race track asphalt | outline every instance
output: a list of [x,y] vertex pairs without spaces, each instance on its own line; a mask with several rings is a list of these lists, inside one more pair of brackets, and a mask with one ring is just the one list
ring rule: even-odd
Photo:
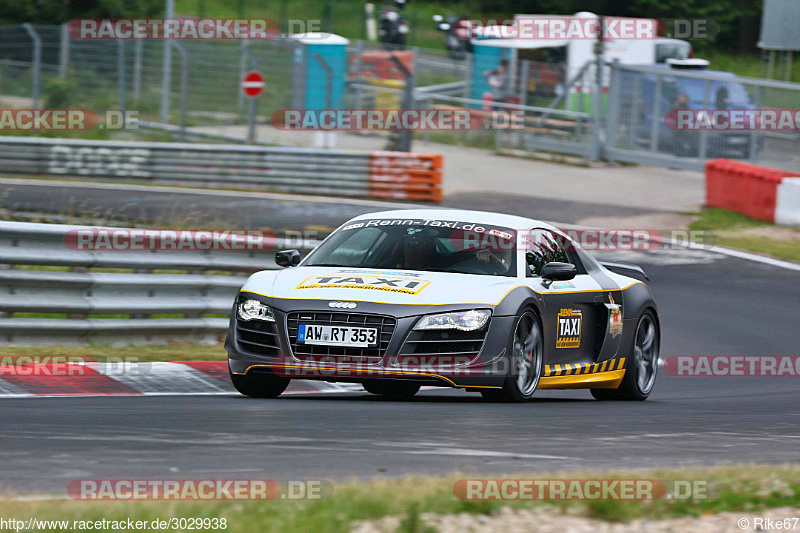
[[[41,491],[63,496],[69,480],[85,478],[217,478],[327,479],[460,472],[471,475],[576,469],[700,466],[738,462],[800,462],[800,390],[798,378],[672,377],[662,369],[650,400],[642,403],[609,403],[593,401],[587,391],[543,391],[528,405],[483,404],[479,395],[445,389],[424,390],[410,402],[389,402],[364,393],[297,395],[261,401],[235,395],[183,397],[106,397],[5,399],[1,401],[0,485],[20,492]],[[660,308],[663,331],[662,357],[681,355],[800,355],[800,272],[704,250],[674,249],[612,257],[641,263],[652,279],[650,284]]]

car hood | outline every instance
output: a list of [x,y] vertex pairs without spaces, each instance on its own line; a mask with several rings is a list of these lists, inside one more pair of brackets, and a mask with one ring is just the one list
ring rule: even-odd
[[297,267],[276,271],[265,271],[257,273],[250,277],[242,289],[269,297],[285,299],[342,300],[398,304],[436,305],[441,304],[476,304],[497,305],[507,292],[519,284],[517,278],[496,276],[399,270],[379,270],[331,267]]

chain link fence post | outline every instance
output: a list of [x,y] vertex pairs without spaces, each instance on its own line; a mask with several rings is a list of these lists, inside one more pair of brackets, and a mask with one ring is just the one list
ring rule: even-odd
[[180,87],[179,118],[180,131],[179,136],[181,141],[186,141],[187,113],[188,86],[189,70],[189,54],[184,45],[178,42],[171,43],[177,48],[181,56]]
[[[171,64],[172,54],[171,45],[172,41],[168,39],[164,41],[164,51],[162,69],[162,87],[160,107],[160,122],[165,124],[169,122],[169,103],[171,79]],[[166,0],[166,6],[165,19],[171,19],[174,17],[174,0]]]
[[596,65],[595,70],[596,78],[592,94],[593,106],[593,116],[592,147],[589,161],[596,162],[602,157],[603,149],[601,136],[602,132],[601,121],[602,123],[602,102],[604,75],[603,76],[604,66],[602,43],[599,48],[600,53],[596,54]]
[[[244,38],[240,44],[240,51],[239,72],[238,81],[243,80],[248,70],[248,61],[250,54],[248,47],[248,41]],[[238,98],[237,107],[239,115],[242,116],[245,112],[245,96],[242,90],[237,91]]]
[[118,66],[117,78],[119,93],[119,103],[121,115],[121,125],[124,130],[126,126],[126,96],[127,98],[126,85],[125,58],[125,40],[119,38],[117,54]]
[[142,40],[135,40],[134,58],[133,79],[133,99],[138,104],[141,98],[141,84],[142,68],[143,42]]
[[352,78],[356,84],[355,109],[361,109],[363,104],[363,90],[361,86],[363,82],[361,74],[362,70],[362,64],[364,49],[364,40],[357,40],[355,48],[355,60],[352,62],[353,68]]
[[41,39],[38,34],[30,23],[24,23],[23,27],[30,37],[33,42],[32,79],[32,87],[33,109],[40,109],[41,70],[41,52],[42,44]]
[[[523,106],[527,105],[528,86],[530,73],[530,62],[526,60],[522,62],[520,74],[520,83],[519,94],[520,102]],[[524,150],[524,142],[525,130],[524,126],[525,122],[525,111],[522,109],[522,128],[517,131],[517,136],[517,149]],[[509,111],[509,115],[508,122],[509,126],[514,123],[510,115],[516,111]]]
[[661,113],[660,107],[661,101],[661,95],[663,91],[663,77],[660,73],[657,77],[655,91],[653,101],[653,109],[650,127],[650,151],[654,153],[658,151],[659,127],[659,121],[658,119]]
[[67,23],[61,25],[60,30],[59,62],[59,76],[62,80],[66,79],[68,70],[69,58],[70,38],[67,29]]
[[[698,156],[701,160],[705,160],[706,158],[708,143],[708,132],[704,127],[700,132],[700,136]],[[707,110],[710,108],[711,88],[711,83],[709,80],[705,80],[704,85],[704,92],[703,109]]]
[[608,104],[606,116],[606,146],[616,147],[616,135],[618,127],[618,118],[620,103],[620,96],[621,90],[620,86],[621,80],[620,81],[619,59],[614,59],[610,66],[610,78],[608,96]]

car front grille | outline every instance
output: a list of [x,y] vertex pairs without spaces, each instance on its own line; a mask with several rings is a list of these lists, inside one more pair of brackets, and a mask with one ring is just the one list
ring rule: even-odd
[[411,331],[400,352],[401,355],[415,355],[419,354],[430,355],[477,355],[481,350],[488,328],[484,327],[483,329],[475,331],[443,330]]
[[[385,354],[396,325],[396,318],[378,315],[355,313],[329,312],[292,312],[287,315],[287,332],[292,351],[295,356],[301,358],[305,356],[351,356],[377,360]],[[300,324],[319,326],[344,326],[377,328],[379,338],[377,347],[367,347],[363,348],[351,347],[309,345],[302,343],[298,343],[297,338]]]
[[280,354],[280,346],[277,328],[275,322],[268,322],[257,320],[244,321],[237,317],[236,320],[236,339],[241,348],[249,352],[270,356],[276,356]]

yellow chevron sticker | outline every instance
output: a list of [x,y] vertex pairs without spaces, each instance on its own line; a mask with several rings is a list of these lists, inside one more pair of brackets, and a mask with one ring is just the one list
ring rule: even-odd
[[607,360],[601,363],[574,363],[561,365],[545,365],[543,377],[587,375],[591,374],[616,371],[620,371],[624,369],[625,358]]

